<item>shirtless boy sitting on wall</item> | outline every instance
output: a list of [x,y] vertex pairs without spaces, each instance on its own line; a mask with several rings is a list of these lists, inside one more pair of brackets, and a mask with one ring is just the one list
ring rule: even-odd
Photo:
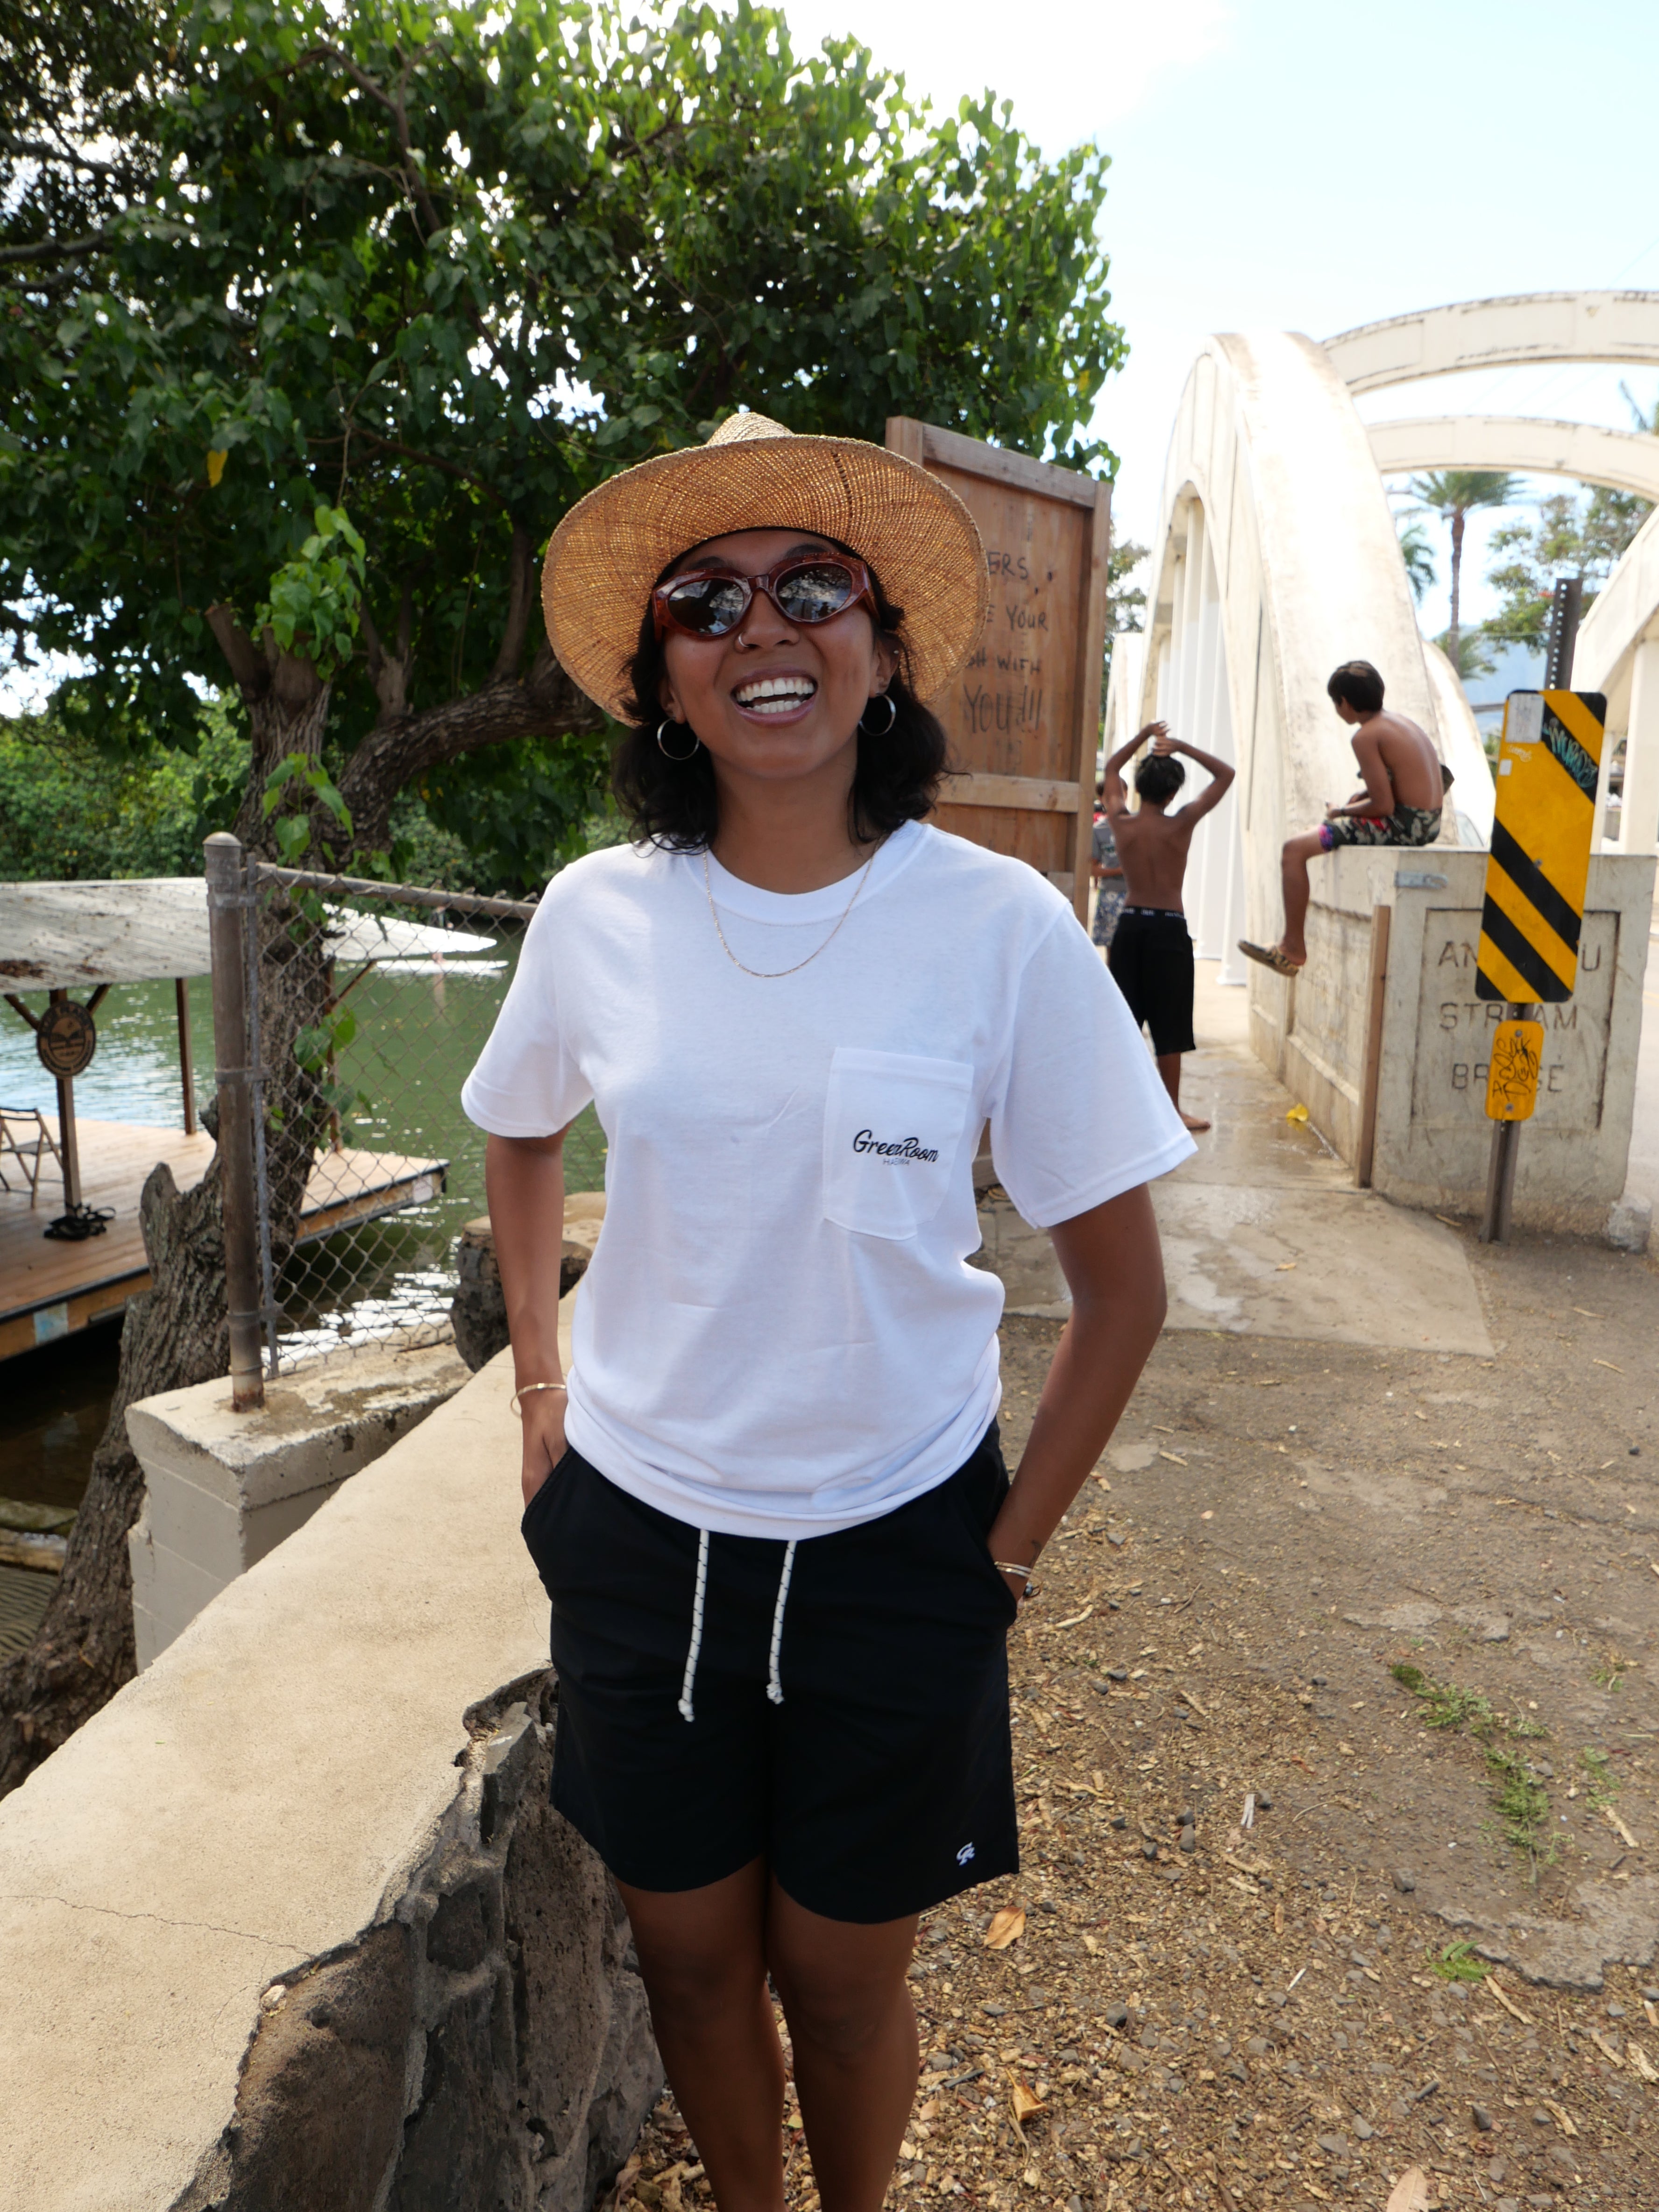
[[1328,680],[1328,691],[1342,721],[1356,729],[1352,744],[1365,787],[1345,805],[1328,806],[1321,827],[1286,841],[1281,854],[1285,928],[1279,943],[1266,947],[1240,939],[1240,951],[1282,975],[1294,975],[1306,964],[1304,924],[1310,894],[1308,860],[1341,846],[1419,847],[1433,843],[1439,835],[1444,794],[1452,781],[1425,732],[1408,717],[1383,712],[1384,681],[1370,663],[1357,660],[1341,665]]
[[[1150,1029],[1157,1068],[1186,1127],[1199,1133],[1211,1123],[1181,1111],[1181,1055],[1194,1049],[1194,957],[1182,906],[1184,874],[1194,826],[1222,799],[1235,777],[1231,765],[1170,735],[1164,723],[1148,724],[1104,763],[1104,817],[1112,830],[1123,872],[1126,901],[1113,933],[1108,963],[1137,1024]],[[1186,778],[1178,754],[1184,754],[1207,771],[1211,781],[1202,792],[1172,815],[1166,811]],[[1139,809],[1132,812],[1120,770],[1149,736],[1152,740],[1151,753],[1134,773]]]

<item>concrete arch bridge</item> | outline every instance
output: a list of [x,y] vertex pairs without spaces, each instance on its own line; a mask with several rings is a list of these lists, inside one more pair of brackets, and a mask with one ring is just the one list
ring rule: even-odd
[[[1474,997],[1473,956],[1492,809],[1492,780],[1462,685],[1442,653],[1421,637],[1382,473],[1443,466],[1506,468],[1613,485],[1659,502],[1659,438],[1527,417],[1446,416],[1367,424],[1354,406],[1357,395],[1456,372],[1522,362],[1584,362],[1659,366],[1659,293],[1583,292],[1467,302],[1364,326],[1322,343],[1288,331],[1212,337],[1193,362],[1172,431],[1152,550],[1147,630],[1115,646],[1108,719],[1109,748],[1156,715],[1237,768],[1236,787],[1195,836],[1187,903],[1199,957],[1220,959],[1222,981],[1249,986],[1254,1048],[1297,1096],[1358,1178],[1410,1203],[1474,1211],[1484,1183],[1487,1128],[1483,1109],[1488,1012]],[[1599,1229],[1623,1189],[1659,815],[1659,507],[1655,508],[1581,629],[1574,683],[1607,692],[1609,735],[1577,995],[1555,1018],[1562,1042],[1522,1158],[1517,1215]],[[1384,672],[1389,702],[1428,728],[1455,780],[1439,845],[1421,852],[1340,853],[1317,868],[1308,970],[1292,985],[1242,959],[1235,941],[1277,933],[1281,843],[1354,788],[1353,757],[1324,690],[1332,667],[1359,656]],[[1624,805],[1606,814],[1607,763],[1623,749]]]

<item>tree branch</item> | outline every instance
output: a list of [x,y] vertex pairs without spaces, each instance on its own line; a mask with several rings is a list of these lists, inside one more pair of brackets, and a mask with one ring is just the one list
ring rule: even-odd
[[491,683],[501,681],[517,673],[523,656],[533,596],[533,566],[530,536],[523,526],[515,523],[512,534],[508,608],[500,649],[491,673]]
[[356,843],[362,848],[373,850],[386,843],[391,805],[398,793],[427,769],[473,750],[526,737],[551,737],[595,732],[604,726],[603,713],[567,677],[549,649],[543,647],[526,675],[491,680],[475,693],[375,727],[357,748],[339,780],[339,788],[352,815]]
[[0,264],[14,264],[32,260],[61,258],[90,251],[108,242],[112,234],[106,229],[76,238],[64,240],[46,240],[27,245],[0,247]]
[[[386,439],[357,423],[350,433],[356,440],[408,459],[417,465],[430,466],[458,480],[468,483],[503,513],[507,512],[507,501],[474,473],[444,458],[420,451],[398,440]],[[337,441],[319,439],[307,441],[314,445],[332,444]]]
[[269,691],[270,668],[229,607],[217,603],[204,610],[204,618],[224,657],[234,681],[246,701],[251,703]]

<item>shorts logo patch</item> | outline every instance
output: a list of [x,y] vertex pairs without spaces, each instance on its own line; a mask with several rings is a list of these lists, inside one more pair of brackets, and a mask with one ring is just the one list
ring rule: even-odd
[[975,1844],[970,1842],[962,1846],[956,1855],[957,1863],[960,1865],[964,1865],[975,1856]]

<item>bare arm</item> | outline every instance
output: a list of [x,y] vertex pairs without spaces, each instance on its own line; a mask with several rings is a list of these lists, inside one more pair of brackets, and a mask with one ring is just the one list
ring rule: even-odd
[[[563,1238],[564,1188],[562,1132],[538,1139],[489,1135],[484,1156],[487,1197],[514,1356],[515,1389],[521,1391],[531,1383],[562,1382],[558,1341],[559,1287]],[[566,1398],[560,1391],[539,1390],[522,1398],[523,1444],[521,1485],[526,1505],[563,1454]]]
[[1155,740],[1167,734],[1167,725],[1160,721],[1146,725],[1129,740],[1113,753],[1105,763],[1103,772],[1105,810],[1109,814],[1128,812],[1127,794],[1120,773],[1123,766],[1149,738]]
[[1364,783],[1364,792],[1346,805],[1328,810],[1330,817],[1355,816],[1388,817],[1394,813],[1395,804],[1393,786],[1382,753],[1381,740],[1364,728],[1354,735],[1352,744]]
[[1203,791],[1181,806],[1180,814],[1190,823],[1194,823],[1219,804],[1236,777],[1234,767],[1189,744],[1164,736],[1155,741],[1154,752],[1162,755],[1183,753],[1206,769],[1211,780]]
[[1032,1565],[1093,1468],[1124,1410],[1162,1325],[1167,1304],[1159,1239],[1149,1190],[1144,1184],[1054,1228],[1053,1243],[1073,1298],[1073,1309],[1044,1385],[1030,1437],[1009,1493],[989,1534],[993,1558],[1023,1565]]

